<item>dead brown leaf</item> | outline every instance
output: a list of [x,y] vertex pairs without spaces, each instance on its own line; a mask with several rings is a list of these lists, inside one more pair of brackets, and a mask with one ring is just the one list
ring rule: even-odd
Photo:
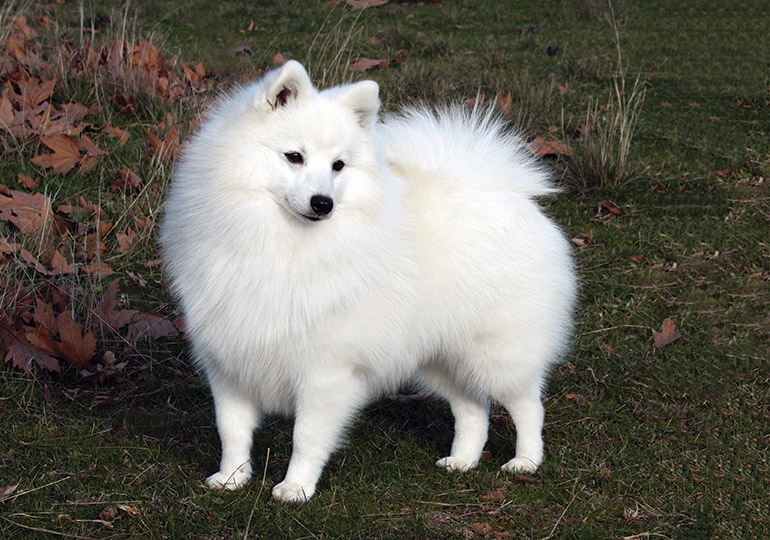
[[130,340],[148,338],[177,337],[179,335],[177,330],[169,319],[153,313],[137,313],[132,322],[129,326],[127,335]]
[[470,529],[477,534],[485,535],[489,535],[493,532],[493,528],[491,524],[486,522],[476,522],[469,524]]
[[506,498],[505,493],[503,489],[496,489],[482,495],[482,500],[489,502],[494,502],[499,503],[504,502]]
[[625,215],[624,213],[616,203],[608,199],[597,202],[600,211],[604,210],[614,215],[622,216]]
[[135,310],[123,309],[118,310],[119,301],[117,295],[119,279],[116,279],[109,283],[101,299],[93,308],[93,312],[95,323],[94,327],[97,334],[102,337],[109,331],[116,333],[122,328],[131,322],[137,313]]
[[119,146],[123,147],[130,137],[130,133],[120,128],[113,126],[105,126],[103,129],[104,133],[113,138],[117,138]]
[[81,325],[73,320],[72,316],[69,310],[64,310],[56,319],[59,336],[61,341],[57,345],[57,350],[60,356],[72,366],[76,368],[84,367],[95,354],[97,341],[93,333],[89,331],[85,331]]
[[67,173],[77,165],[81,158],[81,146],[77,139],[69,135],[62,135],[55,137],[41,137],[41,141],[50,149],[53,150],[53,154],[43,154],[33,157],[30,161],[35,164],[44,168],[52,168],[54,173]]
[[47,196],[41,193],[28,194],[22,191],[12,190],[0,185],[0,220],[9,221],[20,230],[25,233],[33,233],[39,231],[52,216],[51,201]]
[[57,373],[61,373],[61,368],[57,359],[32,345],[24,339],[8,347],[5,360],[6,362],[11,361],[14,366],[28,373],[32,372],[33,367],[37,366]]
[[274,66],[280,66],[286,63],[288,61],[287,60],[282,53],[279,52],[273,57],[272,62]]
[[18,173],[17,182],[23,187],[29,189],[33,189],[37,188],[40,184],[41,180],[39,176],[34,179],[22,173]]
[[390,60],[384,59],[371,59],[362,57],[349,64],[348,69],[352,71],[363,72],[374,69],[387,68],[390,64]]
[[654,346],[658,348],[663,347],[682,337],[677,328],[675,322],[670,318],[666,318],[662,324],[661,332],[653,331],[653,338]]
[[144,183],[142,179],[139,175],[132,171],[123,169],[119,172],[117,177],[111,182],[111,189],[113,192],[126,193],[126,194],[140,191],[143,187]]
[[574,150],[567,144],[557,140],[545,140],[543,136],[538,136],[526,145],[530,152],[537,157],[556,156],[564,155],[569,156],[573,154]]
[[175,124],[165,133],[163,140],[154,133],[148,130],[149,143],[154,157],[164,160],[169,159],[173,159],[179,146],[179,133]]
[[0,496],[8,496],[14,493],[18,485],[17,483],[16,485],[0,487]]

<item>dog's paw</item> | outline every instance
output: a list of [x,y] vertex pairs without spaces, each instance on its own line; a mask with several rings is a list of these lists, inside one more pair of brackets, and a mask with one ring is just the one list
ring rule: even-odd
[[249,480],[251,476],[251,472],[250,467],[242,466],[235,471],[229,474],[224,473],[220,471],[208,477],[205,481],[206,486],[211,489],[235,490],[245,485]]
[[439,467],[444,468],[450,471],[464,472],[476,467],[479,461],[472,460],[468,460],[451,456],[450,456],[439,459],[435,464]]
[[272,491],[273,497],[282,502],[303,503],[310,499],[314,493],[315,489],[313,488],[305,487],[299,484],[283,481],[275,486]]
[[528,458],[524,457],[516,457],[504,464],[501,468],[503,471],[517,473],[526,473],[531,474],[536,472],[539,464]]

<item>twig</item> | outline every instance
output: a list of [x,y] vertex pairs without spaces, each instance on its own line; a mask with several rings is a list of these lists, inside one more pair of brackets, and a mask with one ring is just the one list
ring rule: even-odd
[[553,536],[555,531],[565,515],[567,511],[576,498],[577,496],[577,492],[575,492],[572,498],[559,517],[550,532],[548,536],[545,537],[541,540],[550,540]]
[[49,483],[42,486],[17,493],[8,496],[0,499],[0,503],[3,503],[7,501],[12,500],[22,495],[24,495],[44,488],[61,482],[72,478],[72,476],[66,477]]
[[72,538],[80,540],[99,540],[92,537],[88,537],[65,533],[57,531],[41,528],[24,525],[9,519],[4,516],[0,516],[4,520],[18,527],[32,531],[45,533],[68,538]]

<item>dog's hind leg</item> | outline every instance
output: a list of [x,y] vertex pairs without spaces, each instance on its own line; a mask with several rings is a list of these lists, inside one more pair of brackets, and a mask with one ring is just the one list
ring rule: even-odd
[[234,490],[241,487],[250,479],[252,472],[250,456],[253,433],[260,420],[260,414],[253,400],[243,396],[228,383],[212,378],[210,382],[215,406],[216,422],[222,448],[222,454],[219,471],[206,479],[205,483],[209,488]]
[[516,429],[516,450],[515,457],[503,465],[502,469],[506,471],[531,473],[535,472],[543,460],[544,455],[542,433],[545,412],[541,401],[539,385],[533,385],[525,394],[517,395],[503,401],[504,405],[511,415]]

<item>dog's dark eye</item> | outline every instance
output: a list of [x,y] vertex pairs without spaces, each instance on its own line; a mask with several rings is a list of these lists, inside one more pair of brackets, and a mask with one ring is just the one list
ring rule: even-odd
[[341,160],[336,160],[332,165],[332,169],[335,171],[339,171],[343,169],[345,165],[345,163]]
[[284,154],[286,158],[290,163],[295,164],[303,164],[304,162],[303,156],[299,153],[297,152],[288,152]]

